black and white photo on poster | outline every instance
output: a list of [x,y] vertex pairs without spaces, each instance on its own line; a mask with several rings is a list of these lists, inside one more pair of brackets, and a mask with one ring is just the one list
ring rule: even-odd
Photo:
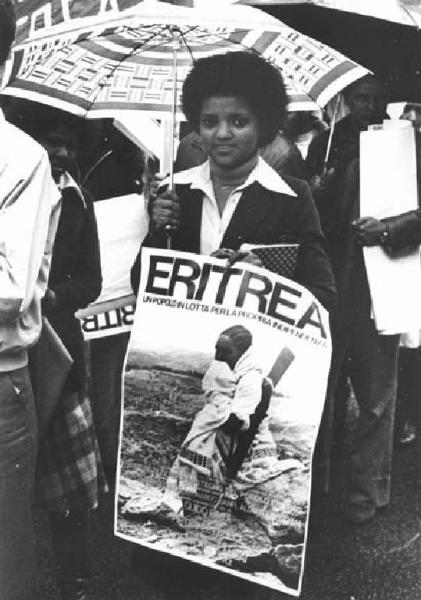
[[309,509],[311,474],[311,459],[323,406],[331,352],[328,314],[309,291],[293,281],[243,262],[228,268],[223,260],[167,250],[143,249],[141,281],[124,376],[124,399],[117,494],[116,534],[137,543],[218,569],[297,596],[301,585]]

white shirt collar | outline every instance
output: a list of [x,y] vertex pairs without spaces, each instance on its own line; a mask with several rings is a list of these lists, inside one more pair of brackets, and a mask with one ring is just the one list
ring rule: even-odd
[[69,172],[65,171],[60,176],[59,182],[57,184],[61,192],[65,189],[71,188],[75,190],[82,202],[85,209],[87,208],[86,201],[80,188]]
[[[291,188],[273,168],[263,159],[259,156],[256,166],[251,172],[244,183],[236,189],[239,190],[243,189],[255,182],[259,183],[265,188],[274,192],[296,197],[296,193]],[[203,164],[175,174],[174,181],[177,184],[189,184],[192,189],[199,189],[209,195],[209,188],[213,188],[210,176],[210,164],[208,159]]]

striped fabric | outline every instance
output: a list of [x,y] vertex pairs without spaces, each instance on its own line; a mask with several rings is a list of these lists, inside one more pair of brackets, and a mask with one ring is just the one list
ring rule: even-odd
[[91,408],[89,398],[85,395],[76,392],[64,393],[59,403],[59,408],[53,416],[48,430],[41,444],[38,455],[36,479],[36,495],[37,503],[50,510],[64,511],[69,508],[92,509],[97,507],[99,494],[106,492],[108,488],[104,477],[98,445],[93,423]]
[[290,95],[290,108],[311,109],[324,104],[342,88],[366,73],[365,69],[348,60],[339,53],[277,21],[275,31],[239,28],[234,26],[181,24],[176,27],[161,23],[142,24],[138,17],[128,15],[125,20],[86,28],[70,28],[54,35],[54,32],[16,47],[9,75],[9,82],[5,93],[45,102],[79,115],[108,116],[116,109],[146,110],[157,114],[171,111],[173,92],[173,40],[175,30],[180,47],[177,51],[177,89],[179,106],[182,83],[194,60],[212,54],[247,49],[258,52],[281,69]]

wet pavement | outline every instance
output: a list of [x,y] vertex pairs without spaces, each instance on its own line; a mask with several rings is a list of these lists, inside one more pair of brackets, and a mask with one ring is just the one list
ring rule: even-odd
[[[421,450],[417,447],[396,450],[394,459],[392,497],[390,506],[379,513],[371,523],[363,526],[349,526],[342,520],[340,509],[345,468],[344,461],[338,461],[335,467],[335,488],[329,496],[314,499],[311,512],[305,573],[301,598],[305,600],[421,600]],[[103,501],[99,511],[91,518],[90,549],[93,575],[89,600],[284,600],[286,596],[225,574],[146,550],[113,536],[113,500],[109,494]],[[44,511],[38,511],[36,515],[39,585],[38,600],[60,600],[53,574],[53,563],[49,543],[47,522]]]

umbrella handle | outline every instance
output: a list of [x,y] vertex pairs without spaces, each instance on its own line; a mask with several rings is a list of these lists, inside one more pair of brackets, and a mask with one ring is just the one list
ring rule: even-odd
[[172,248],[172,238],[176,228],[170,225],[166,225],[164,229],[165,234],[166,238],[166,249],[171,250]]
[[174,189],[174,141],[176,133],[176,123],[177,101],[177,52],[180,48],[180,35],[177,28],[172,27],[171,29],[172,39],[173,59],[172,98],[171,122],[172,140],[170,151],[170,171],[169,176],[170,182],[169,187],[172,192]]
[[[172,100],[171,125],[172,137],[170,151],[170,163],[169,186],[170,191],[174,191],[174,142],[176,131],[177,92],[177,52],[180,48],[180,37],[178,29],[172,26],[171,31],[172,37],[173,61]],[[166,249],[172,249],[172,237],[176,228],[170,225],[166,225],[164,229],[166,237]]]

